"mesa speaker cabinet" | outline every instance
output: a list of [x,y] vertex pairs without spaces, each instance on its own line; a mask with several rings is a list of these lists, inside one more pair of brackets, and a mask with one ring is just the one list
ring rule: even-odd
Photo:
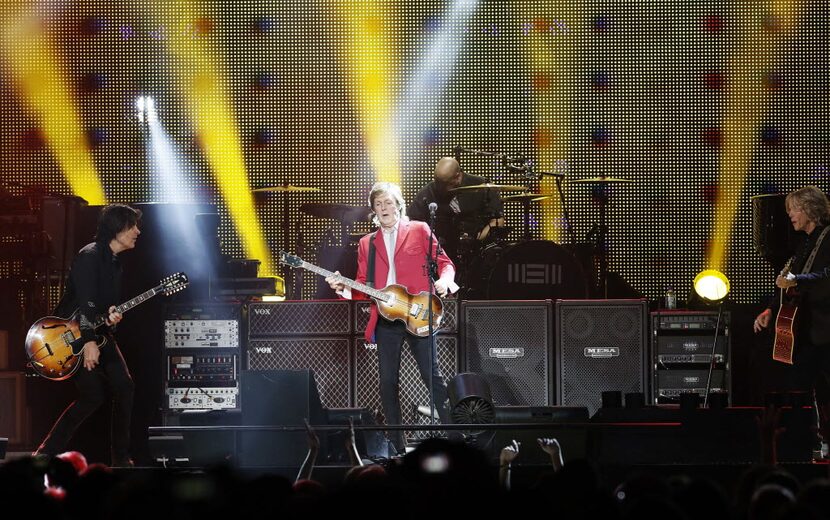
[[292,337],[250,339],[248,343],[248,370],[253,371],[284,370],[298,370],[309,369],[313,371],[323,405],[328,408],[346,408],[351,406],[350,368],[351,364],[351,337]]
[[[402,422],[406,424],[429,423],[429,412],[425,415],[418,411],[419,406],[430,407],[428,389],[422,380],[415,360],[410,351],[408,341],[405,339],[402,347],[399,377],[399,397]],[[355,379],[355,406],[382,412],[379,384],[379,375],[377,345],[373,343],[366,343],[363,337],[354,337]],[[438,364],[445,383],[458,373],[458,341],[455,335],[435,335]],[[405,432],[405,436],[410,439],[419,437],[420,432]]]
[[522,406],[547,406],[554,401],[552,378],[551,355],[552,335],[551,300],[535,301],[462,301],[462,332],[461,336],[464,372],[480,373],[489,383],[494,404],[501,406],[511,405]]
[[601,407],[601,392],[618,390],[623,393],[646,392],[647,348],[648,333],[646,328],[647,300],[557,300],[556,305],[556,375],[559,404],[566,406],[586,406],[591,414]]
[[251,303],[248,308],[248,334],[250,338],[290,335],[310,336],[323,335],[351,335],[350,302],[346,300],[322,300],[320,301],[288,301],[272,303]]

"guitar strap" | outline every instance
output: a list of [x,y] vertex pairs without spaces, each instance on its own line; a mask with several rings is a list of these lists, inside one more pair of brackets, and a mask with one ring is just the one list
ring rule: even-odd
[[813,263],[819,249],[824,239],[830,230],[830,224],[824,228],[824,229],[820,235],[810,255],[804,265],[802,270],[802,274],[810,272]]
[[375,241],[381,232],[379,228],[376,233],[372,237],[370,240],[368,256],[367,272],[366,279],[365,283],[370,287],[375,288],[374,280],[375,272],[375,260],[376,254]]

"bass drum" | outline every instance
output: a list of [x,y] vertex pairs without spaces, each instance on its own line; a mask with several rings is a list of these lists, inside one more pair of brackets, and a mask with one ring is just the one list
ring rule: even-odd
[[498,253],[486,283],[486,299],[499,300],[581,299],[588,297],[588,282],[581,265],[571,253],[554,242],[537,240],[516,243],[503,249]]

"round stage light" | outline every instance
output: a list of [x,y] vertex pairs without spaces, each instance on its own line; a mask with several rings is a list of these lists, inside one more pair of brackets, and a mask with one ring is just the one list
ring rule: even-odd
[[730,291],[730,283],[727,277],[719,271],[712,269],[701,271],[694,279],[693,286],[695,292],[704,302],[708,303],[717,304],[724,300]]

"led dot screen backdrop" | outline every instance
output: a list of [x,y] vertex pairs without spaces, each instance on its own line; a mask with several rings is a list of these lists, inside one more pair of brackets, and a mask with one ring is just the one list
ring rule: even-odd
[[[436,161],[460,147],[531,157],[538,171],[565,173],[564,200],[578,242],[589,242],[598,223],[601,200],[607,200],[609,268],[651,299],[671,284],[684,298],[696,272],[718,266],[730,277],[736,301],[753,302],[769,291],[773,272],[752,245],[750,197],[759,193],[786,192],[808,184],[830,189],[828,149],[828,1],[498,1],[494,0],[420,1],[343,0],[201,1],[189,0],[28,2],[5,0],[2,7],[0,167],[5,190],[15,196],[34,184],[92,202],[215,203],[221,216],[220,237],[225,252],[237,258],[260,258],[263,274],[280,272],[273,255],[279,249],[301,250],[310,261],[342,231],[337,221],[299,212],[304,202],[362,205],[375,180],[399,181],[408,200],[430,179]],[[530,179],[507,170],[498,160],[461,153],[462,167],[493,182],[523,185],[538,193],[556,193],[554,178]],[[561,243],[569,241],[558,196],[530,206],[530,228],[533,238]],[[522,238],[521,205],[504,204],[512,241]],[[599,187],[570,181],[607,175],[634,181]],[[320,188],[316,191],[252,193],[254,189],[281,185]],[[152,96],[155,114],[145,106],[139,122],[136,98]],[[369,223],[359,223],[347,231],[369,231]]]

